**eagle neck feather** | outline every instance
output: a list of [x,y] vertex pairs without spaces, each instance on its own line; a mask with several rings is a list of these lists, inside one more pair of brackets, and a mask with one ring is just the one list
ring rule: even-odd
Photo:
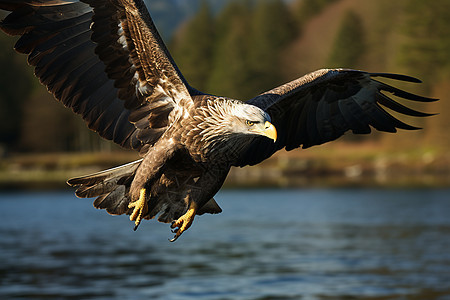
[[205,104],[198,108],[197,115],[193,117],[197,122],[195,129],[196,133],[195,134],[196,143],[202,147],[203,156],[212,157],[218,155],[227,157],[231,159],[240,153],[246,145],[247,145],[251,142],[252,138],[248,137],[242,138],[240,134],[236,134],[230,129],[230,125],[235,121],[232,119],[239,115],[239,107],[242,103],[240,101],[222,98],[219,98],[214,100],[207,100]]

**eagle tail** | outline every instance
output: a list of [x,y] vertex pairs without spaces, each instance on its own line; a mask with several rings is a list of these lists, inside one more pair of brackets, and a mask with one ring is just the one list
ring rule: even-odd
[[97,209],[105,209],[110,214],[114,215],[129,214],[131,209],[127,206],[130,202],[129,194],[129,190],[136,171],[143,159],[114,168],[85,176],[69,179],[66,183],[77,188],[75,193],[78,198],[90,198],[97,197],[93,204]]
[[[113,215],[130,214],[134,210],[128,207],[131,200],[129,193],[131,185],[137,170],[143,159],[120,166],[85,176],[70,179],[66,182],[70,185],[77,188],[75,192],[76,196],[80,198],[92,198],[97,197],[93,204],[97,209],[105,209],[108,213]],[[166,223],[169,223],[178,218],[184,213],[187,208],[186,203],[177,197],[173,199],[169,197],[165,197],[161,196],[152,198],[153,207],[144,218],[151,219],[159,215],[158,221]],[[216,214],[223,211],[212,197],[204,206],[202,206],[196,214],[201,215],[206,213],[211,214]]]

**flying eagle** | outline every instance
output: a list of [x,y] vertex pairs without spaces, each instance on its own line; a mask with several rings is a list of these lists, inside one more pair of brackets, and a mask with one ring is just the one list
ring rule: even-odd
[[97,197],[93,205],[114,215],[128,214],[137,229],[142,219],[158,218],[161,222],[171,223],[175,240],[190,227],[196,215],[221,213],[221,209],[213,198],[221,187],[231,167],[257,164],[281,149],[291,150],[301,146],[305,148],[337,139],[348,131],[358,134],[369,134],[372,127],[380,131],[396,132],[397,128],[409,130],[419,129],[408,125],[393,117],[383,107],[405,115],[421,117],[430,115],[406,107],[390,98],[389,94],[413,101],[426,102],[434,100],[409,93],[376,80],[381,77],[410,82],[421,81],[405,75],[374,73],[345,69],[325,69],[314,72],[257,96],[246,102],[203,93],[190,86],[177,67],[158,33],[143,0],[0,0],[0,8],[11,12],[0,24],[2,30],[8,34],[21,36],[14,47],[17,51],[28,55],[28,61],[35,69],[35,74],[56,98],[83,118],[91,130],[125,148],[139,151],[143,159],[119,167],[83,177],[70,179],[67,184],[77,187],[76,196],[84,198]]

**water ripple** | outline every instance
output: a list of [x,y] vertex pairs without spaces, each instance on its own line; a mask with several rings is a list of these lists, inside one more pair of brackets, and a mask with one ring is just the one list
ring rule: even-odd
[[191,229],[176,243],[168,243],[169,229],[167,225],[146,221],[137,232],[132,232],[132,225],[126,217],[112,217],[91,207],[90,202],[76,199],[70,193],[12,194],[0,194],[0,299],[206,299],[210,300],[239,299],[269,300],[282,299],[450,299],[450,191],[311,190],[303,191],[292,190],[284,191],[223,191],[216,197],[225,210],[221,215],[200,217]]

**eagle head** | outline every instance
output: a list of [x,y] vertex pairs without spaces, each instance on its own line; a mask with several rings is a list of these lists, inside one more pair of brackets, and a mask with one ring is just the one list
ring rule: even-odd
[[214,148],[221,143],[223,148],[225,144],[230,148],[241,148],[248,144],[252,139],[247,137],[264,136],[276,142],[277,136],[277,132],[275,128],[271,123],[271,118],[265,111],[253,105],[246,104],[240,101],[222,98],[207,101],[207,104],[201,107],[198,112],[199,114],[194,117],[198,122],[195,131],[199,133],[195,136],[203,141],[202,145],[208,148]]
[[271,139],[275,142],[277,138],[277,133],[276,129],[272,123],[271,125],[271,119],[269,115],[264,111],[256,106],[238,102],[234,104],[234,108],[230,110],[230,115],[231,120],[229,123],[230,129],[233,133],[237,134],[254,135],[259,135],[264,136]]

